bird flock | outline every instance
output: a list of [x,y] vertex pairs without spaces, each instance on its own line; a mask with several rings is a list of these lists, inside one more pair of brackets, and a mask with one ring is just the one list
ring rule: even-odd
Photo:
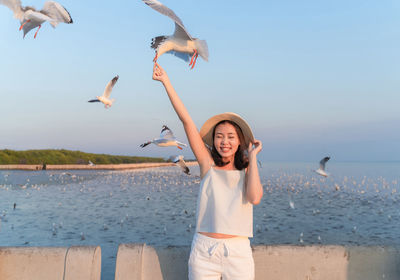
[[[0,171],[0,205],[9,207],[0,209],[0,222],[3,226],[3,238],[7,238],[8,234],[19,229],[39,225],[42,237],[47,233],[50,238],[68,240],[88,240],[92,243],[97,233],[107,237],[116,236],[117,232],[129,232],[136,238],[145,238],[149,233],[153,242],[167,242],[163,238],[167,237],[182,236],[182,232],[193,231],[195,215],[195,204],[200,180],[198,167],[195,167],[193,176],[187,176],[172,168],[145,170],[113,171],[100,172],[78,171],[72,173],[57,171],[49,171],[37,173]],[[352,176],[354,169],[328,178],[306,172],[306,166],[298,171],[288,168],[276,170],[269,168],[260,174],[266,198],[254,210],[255,242],[259,243],[338,244],[350,244],[355,241],[364,244],[373,244],[375,236],[386,243],[395,242],[400,216],[398,205],[400,198],[398,191],[399,180],[380,177]],[[20,240],[18,244],[26,242],[33,245],[37,243],[33,234],[24,238],[16,236],[11,238]],[[80,219],[94,221],[89,224],[83,223]],[[178,240],[172,240],[172,244],[177,244]],[[184,237],[190,239],[190,233]]]
[[[186,29],[181,19],[169,8],[156,0],[141,0],[147,5],[161,14],[170,18],[175,23],[175,30],[173,34],[169,36],[165,35],[154,37],[150,46],[155,50],[155,56],[152,62],[156,63],[158,58],[165,53],[170,53],[188,62],[191,69],[193,69],[199,55],[206,61],[208,61],[208,47],[206,41],[197,38],[193,38]],[[20,0],[0,0],[0,3],[8,7],[13,11],[14,15],[20,22],[20,30],[23,29],[24,33],[24,37],[29,31],[37,27],[38,29],[33,37],[36,38],[37,33],[43,23],[47,20],[54,28],[61,22],[69,24],[73,22],[70,14],[65,7],[54,1],[49,1],[45,2],[43,9],[39,11],[29,6],[23,7]],[[143,148],[152,143],[160,147],[175,146],[182,150],[182,146],[188,146],[181,142],[177,141],[172,132],[165,124],[162,128],[160,137],[144,143],[139,146]],[[107,84],[102,95],[88,101],[91,103],[99,102],[103,103],[106,109],[111,107],[115,99],[110,98],[111,93],[119,78],[118,74]],[[313,171],[322,176],[327,177],[328,173],[325,172],[325,164],[331,157],[324,157],[320,162],[320,168]],[[172,160],[187,174],[189,174],[182,155],[178,161]]]
[[[208,61],[208,47],[206,41],[192,37],[185,27],[181,19],[169,8],[156,0],[141,0],[147,5],[161,14],[170,18],[174,22],[175,28],[173,35],[163,35],[152,38],[151,46],[155,51],[155,56],[152,62],[156,63],[159,57],[165,53],[170,53],[188,62],[191,69],[193,69],[197,61],[199,55],[206,61]],[[33,38],[36,38],[38,32],[44,22],[49,22],[54,28],[60,23],[72,24],[73,20],[67,9],[60,4],[54,1],[48,1],[44,3],[44,7],[39,11],[30,6],[22,6],[21,0],[0,0],[0,4],[4,5],[11,9],[14,14],[14,17],[20,21],[20,25],[19,29],[24,31],[23,38],[31,29],[38,28]],[[164,124],[159,138],[155,138],[140,145],[143,148],[150,144],[154,144],[161,147],[175,146],[181,150],[187,145],[177,140],[170,129]],[[111,93],[119,78],[117,74],[106,86],[102,95],[88,101],[91,103],[99,102],[103,103],[106,109],[111,107],[115,99],[110,98]],[[181,168],[184,173],[190,174],[182,155],[176,156],[171,156],[169,160],[173,162]],[[320,168],[313,171],[322,176],[326,177],[329,175],[325,170],[325,164],[331,157],[324,157],[320,162]],[[292,201],[290,201],[291,208],[295,208]]]
[[[193,69],[197,61],[199,55],[206,61],[208,61],[208,47],[206,41],[192,37],[185,27],[181,19],[169,8],[156,0],[141,0],[147,5],[161,14],[170,18],[175,23],[175,32],[171,35],[163,35],[152,38],[151,46],[155,51],[155,56],[152,62],[156,63],[158,58],[165,53],[169,53],[188,62],[190,69]],[[54,1],[47,1],[41,10],[37,10],[33,7],[29,6],[22,6],[21,0],[0,0],[0,4],[9,8],[13,13],[15,18],[19,20],[20,24],[19,30],[23,30],[23,38],[25,38],[26,34],[33,29],[37,28],[34,36],[35,40],[39,30],[44,22],[49,22],[54,29],[60,23],[72,24],[73,20],[67,9],[59,3]],[[141,145],[142,148],[151,143],[155,144],[160,147],[176,146],[180,149],[187,145],[176,140],[171,131],[165,124],[162,129],[160,138],[154,139]],[[116,75],[106,86],[102,95],[88,101],[90,103],[102,102],[106,109],[110,108],[116,99],[110,98],[112,91],[120,76]],[[187,174],[190,174],[182,156],[178,156],[180,160],[176,161],[172,160]]]

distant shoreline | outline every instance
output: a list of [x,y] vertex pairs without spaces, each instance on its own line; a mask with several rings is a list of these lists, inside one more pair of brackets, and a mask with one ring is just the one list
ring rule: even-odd
[[127,156],[89,153],[78,151],[74,151],[62,149],[58,150],[53,149],[35,150],[16,151],[14,150],[5,149],[0,151],[0,165],[12,165],[18,168],[27,168],[30,170],[40,170],[40,165],[46,166],[49,165],[75,165],[80,166],[89,165],[91,162],[97,165],[103,164],[104,165],[123,164],[140,163],[164,163],[167,161],[162,158],[147,157],[139,156]]
[[[175,166],[175,164],[170,162],[158,162],[153,163],[150,162],[146,163],[141,163],[119,164],[104,164],[92,165],[76,164],[54,165],[45,165],[44,169],[44,165],[38,165],[18,164],[0,165],[0,170],[23,170],[30,171],[53,170],[119,170],[134,169],[151,168],[162,167]],[[185,162],[189,166],[197,165],[197,160],[192,162]]]

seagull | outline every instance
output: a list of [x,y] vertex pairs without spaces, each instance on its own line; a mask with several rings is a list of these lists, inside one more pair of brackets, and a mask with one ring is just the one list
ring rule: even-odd
[[325,166],[326,162],[331,158],[329,157],[325,157],[320,161],[320,165],[319,169],[315,170],[315,172],[322,176],[327,177],[328,177],[328,173],[325,172]]
[[187,146],[187,145],[176,140],[176,139],[171,130],[165,125],[163,125],[161,131],[160,138],[153,139],[152,141],[149,141],[140,145],[140,147],[144,148],[146,146],[152,143],[156,145],[161,147],[174,146],[182,150],[182,146]]
[[190,61],[189,66],[193,69],[196,63],[199,54],[205,61],[208,61],[208,47],[206,41],[194,38],[188,33],[179,17],[170,9],[157,0],[143,0],[143,2],[155,10],[173,20],[175,24],[175,30],[173,35],[169,36],[160,36],[152,38],[151,48],[155,49],[156,54],[153,60],[156,64],[158,58],[164,53],[170,53],[188,62]]
[[89,160],[88,163],[89,166],[95,166],[95,164]]
[[292,199],[290,194],[289,189],[287,189],[289,198],[289,205],[291,209],[295,209],[294,203]]
[[0,0],[0,4],[2,4],[10,8],[14,12],[14,17],[20,21],[21,25],[19,29],[20,30],[22,29],[24,33],[23,38],[25,38],[25,35],[31,30],[37,27],[38,28],[34,36],[35,39],[38,32],[44,22],[48,21],[54,29],[61,21],[68,24],[74,23],[69,13],[62,5],[58,3],[53,1],[49,1],[45,2],[42,10],[38,11],[33,7],[29,6],[23,7],[20,0]]
[[190,175],[190,171],[185,162],[182,155],[178,155],[180,156],[171,156],[170,159],[173,162],[182,169],[182,170],[185,174]]
[[96,96],[96,99],[89,100],[88,102],[102,102],[105,106],[106,109],[112,106],[114,99],[109,99],[111,92],[114,86],[118,80],[119,78],[119,76],[117,75],[109,82],[105,88],[105,89],[102,96]]

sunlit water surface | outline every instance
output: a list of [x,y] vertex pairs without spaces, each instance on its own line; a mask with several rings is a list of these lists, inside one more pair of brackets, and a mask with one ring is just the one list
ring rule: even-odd
[[[182,173],[178,167],[120,171],[0,171],[0,246],[49,246],[100,245],[102,250],[102,279],[114,279],[115,262],[118,245],[122,243],[145,243],[158,246],[175,245],[190,245],[194,231],[196,202],[200,180],[198,167],[191,167],[191,176]],[[260,170],[264,191],[262,202],[254,208],[254,236],[251,240],[252,244],[292,244],[299,245],[322,244],[357,245],[381,245],[400,246],[400,163],[328,163],[327,168],[330,176],[326,179],[313,172],[317,165],[309,163],[264,163]]]

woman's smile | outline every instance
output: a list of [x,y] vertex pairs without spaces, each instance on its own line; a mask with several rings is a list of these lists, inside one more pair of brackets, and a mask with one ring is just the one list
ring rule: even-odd
[[226,153],[230,151],[232,149],[229,147],[220,147],[220,151],[224,153]]

